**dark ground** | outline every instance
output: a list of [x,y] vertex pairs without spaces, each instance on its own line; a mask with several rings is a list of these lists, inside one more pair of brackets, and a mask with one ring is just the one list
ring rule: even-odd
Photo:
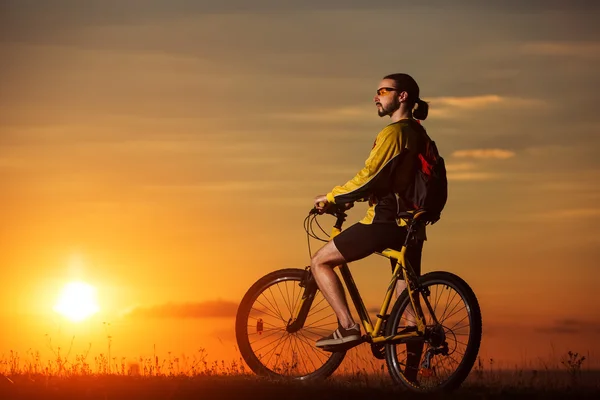
[[114,399],[149,399],[260,399],[309,400],[332,399],[407,399],[415,398],[434,399],[594,399],[600,399],[600,385],[557,388],[498,385],[492,386],[472,384],[465,384],[461,389],[449,394],[419,395],[394,387],[390,384],[372,383],[362,380],[358,383],[348,380],[331,380],[321,383],[302,384],[270,381],[253,376],[209,376],[187,377],[165,377],[81,376],[65,378],[39,376],[34,378],[25,375],[8,377],[0,375],[0,400],[21,399],[25,400],[38,399]]

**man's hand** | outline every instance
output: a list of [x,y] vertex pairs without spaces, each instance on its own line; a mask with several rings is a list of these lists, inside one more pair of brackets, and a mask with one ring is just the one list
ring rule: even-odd
[[319,211],[320,214],[322,214],[329,204],[326,195],[317,195],[314,200],[314,204],[315,208]]

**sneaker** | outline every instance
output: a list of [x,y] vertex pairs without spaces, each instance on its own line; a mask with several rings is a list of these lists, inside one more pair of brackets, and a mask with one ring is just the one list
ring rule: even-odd
[[360,326],[357,322],[353,326],[347,329],[340,326],[330,335],[317,340],[316,345],[318,347],[332,346],[342,344],[344,344],[360,340],[361,339],[360,330]]

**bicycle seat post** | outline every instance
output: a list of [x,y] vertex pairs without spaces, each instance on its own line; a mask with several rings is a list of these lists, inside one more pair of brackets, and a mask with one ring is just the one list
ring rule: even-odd
[[415,233],[415,227],[417,223],[416,222],[411,220],[408,224],[407,231],[405,238],[404,246],[407,247],[412,240]]

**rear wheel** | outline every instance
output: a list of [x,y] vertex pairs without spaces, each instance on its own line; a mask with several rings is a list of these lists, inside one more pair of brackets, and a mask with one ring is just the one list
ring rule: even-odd
[[335,313],[323,296],[321,292],[317,290],[303,327],[291,333],[286,329],[301,299],[305,289],[299,285],[307,271],[300,269],[283,269],[271,273],[258,280],[248,291],[242,300],[236,316],[236,336],[241,355],[252,371],[259,375],[290,378],[303,381],[323,379],[331,375],[344,359],[345,352],[326,352],[314,346],[316,340],[336,329],[338,325]]
[[[385,352],[387,365],[393,380],[417,392],[427,392],[456,389],[466,379],[474,364],[479,350],[482,333],[482,324],[480,308],[476,296],[466,282],[459,277],[448,272],[440,271],[425,274],[418,279],[426,294],[419,293],[419,301],[425,317],[426,331],[423,339],[400,344],[386,344]],[[395,303],[386,327],[386,335],[393,335],[410,325],[414,325],[415,315],[406,289]],[[437,323],[433,320],[431,309],[436,318]]]

